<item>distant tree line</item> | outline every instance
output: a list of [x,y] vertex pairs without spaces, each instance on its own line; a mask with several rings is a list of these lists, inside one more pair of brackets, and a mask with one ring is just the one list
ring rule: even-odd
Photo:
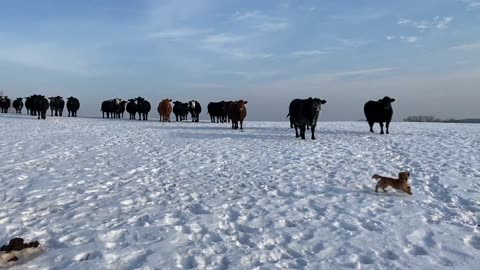
[[403,119],[404,122],[442,122],[444,121],[432,115],[412,115],[414,116],[409,116]]
[[431,115],[416,115],[412,116],[409,116],[403,119],[404,122],[433,122],[452,123],[480,123],[480,119],[441,119]]

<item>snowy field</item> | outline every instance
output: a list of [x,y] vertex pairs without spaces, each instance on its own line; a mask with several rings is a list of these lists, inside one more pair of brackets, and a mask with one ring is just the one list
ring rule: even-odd
[[[126,120],[51,118],[41,121],[26,116],[0,115],[0,245],[15,237],[22,237],[27,241],[38,240],[45,250],[42,254],[12,269],[349,269],[478,269],[480,262],[480,125],[392,123],[389,135],[370,134],[365,122],[320,122],[316,141],[296,139],[287,122],[246,122],[244,132],[232,131],[228,125],[205,123],[160,123],[156,121],[143,122]],[[391,190],[386,193],[374,193],[373,173],[392,177],[402,170],[410,171],[413,196]]]

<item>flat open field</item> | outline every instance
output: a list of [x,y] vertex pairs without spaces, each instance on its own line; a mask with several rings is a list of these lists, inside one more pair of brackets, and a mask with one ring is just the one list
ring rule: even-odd
[[[316,141],[296,139],[287,122],[246,122],[244,132],[231,130],[227,124],[142,122],[125,120],[52,118],[41,121],[27,116],[1,115],[0,123],[0,243],[4,244],[14,237],[22,237],[29,241],[38,240],[45,249],[42,254],[11,269],[254,269],[327,269],[350,268],[379,269],[476,269],[480,262],[480,125],[391,123],[390,135],[370,134],[365,122],[320,122]],[[394,177],[400,171],[410,171],[413,196],[396,191],[374,193],[373,173]]]

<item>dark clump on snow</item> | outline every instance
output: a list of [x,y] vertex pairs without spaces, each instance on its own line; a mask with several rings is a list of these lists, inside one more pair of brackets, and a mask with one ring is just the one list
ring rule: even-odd
[[8,245],[3,245],[0,249],[0,251],[4,251],[4,252],[8,253],[12,251],[19,251],[28,248],[36,248],[39,246],[39,242],[38,241],[34,241],[29,243],[24,243],[24,239],[20,238],[14,238],[10,240]]

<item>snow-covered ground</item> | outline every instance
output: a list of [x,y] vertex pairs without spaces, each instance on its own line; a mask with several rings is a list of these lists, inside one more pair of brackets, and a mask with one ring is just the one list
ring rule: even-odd
[[[228,125],[205,123],[167,123],[120,120],[52,118],[42,121],[23,116],[1,115],[0,123],[0,245],[15,237],[22,237],[27,241],[39,240],[45,250],[41,255],[12,269],[252,269],[328,269],[351,268],[374,269],[478,269],[480,259],[480,125],[391,123],[391,135],[370,134],[365,122],[321,122],[316,141],[296,139],[288,123],[246,122],[244,132],[230,130]],[[374,193],[373,173],[392,176],[403,170],[411,171],[412,196],[400,192]]]

